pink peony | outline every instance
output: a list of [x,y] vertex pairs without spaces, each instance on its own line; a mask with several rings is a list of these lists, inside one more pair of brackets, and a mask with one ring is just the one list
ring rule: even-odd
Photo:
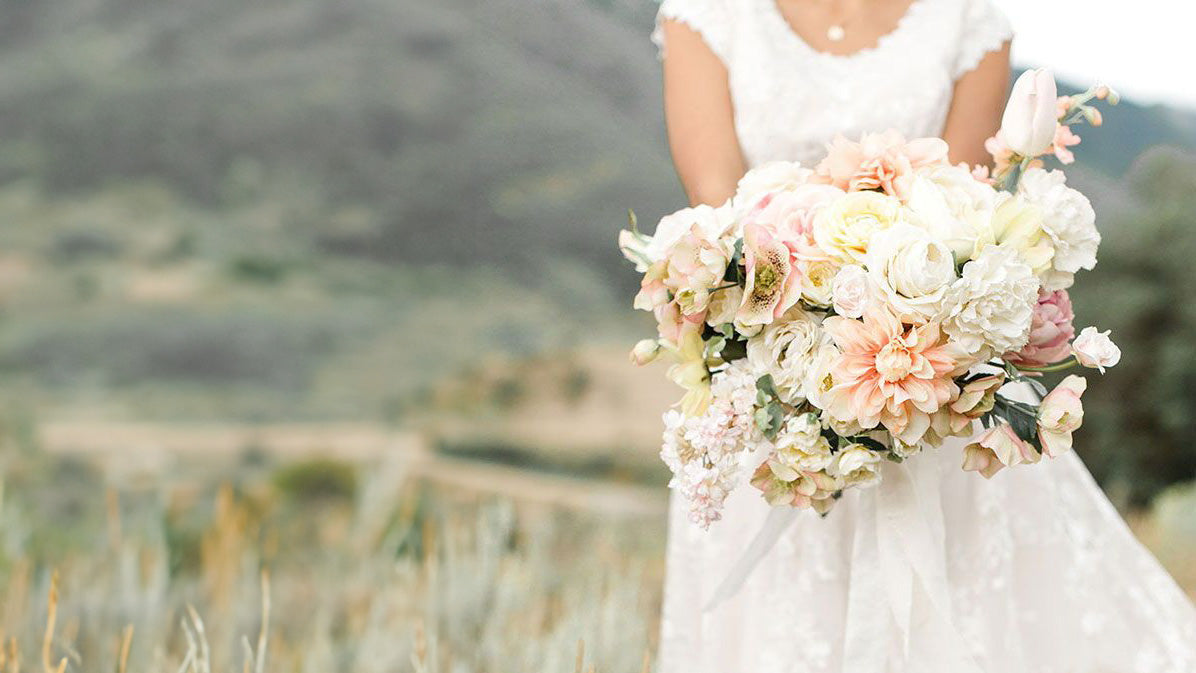
[[877,134],[865,134],[857,144],[839,135],[827,147],[828,155],[817,166],[812,181],[831,185],[849,191],[880,190],[903,200],[916,170],[923,167],[947,163],[948,144],[937,138],[925,138],[908,141],[897,131],[891,130]]
[[1004,358],[1017,365],[1032,367],[1041,367],[1058,362],[1068,357],[1071,352],[1070,342],[1076,333],[1073,324],[1074,315],[1067,290],[1059,290],[1052,292],[1040,290],[1037,304],[1034,310],[1028,343],[1018,353],[1008,354]]
[[737,312],[736,322],[743,325],[765,325],[778,318],[799,300],[802,286],[794,252],[786,243],[769,228],[757,223],[751,223],[744,226],[743,247],[746,279],[743,302]]
[[865,429],[882,424],[895,436],[910,446],[919,442],[931,426],[931,415],[957,396],[959,389],[950,376],[957,363],[943,342],[938,324],[930,323],[908,329],[884,308],[866,311],[862,322],[835,315],[824,322],[824,328],[842,352],[831,365],[832,376],[836,384],[824,397],[825,409],[839,422],[857,421]]

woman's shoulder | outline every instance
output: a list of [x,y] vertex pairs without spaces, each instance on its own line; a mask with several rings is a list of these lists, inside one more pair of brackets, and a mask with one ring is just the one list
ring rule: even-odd
[[726,63],[730,50],[733,27],[737,20],[747,9],[745,5],[749,0],[663,0],[657,13],[656,26],[652,36],[653,41],[663,53],[665,47],[662,23],[667,20],[682,23],[699,34],[714,53]]

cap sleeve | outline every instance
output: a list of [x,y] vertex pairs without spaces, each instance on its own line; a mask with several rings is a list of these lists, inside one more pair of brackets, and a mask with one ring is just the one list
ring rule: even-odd
[[726,0],[663,0],[656,17],[656,24],[652,36],[652,40],[659,50],[659,55],[663,57],[665,48],[665,39],[661,24],[666,20],[673,20],[683,23],[700,35],[705,43],[723,63],[727,65],[730,49],[730,26],[731,14]]
[[953,71],[953,78],[957,79],[977,67],[980,62],[988,53],[1000,49],[1004,43],[1013,37],[1012,27],[1005,13],[991,0],[964,0],[962,29],[960,34]]

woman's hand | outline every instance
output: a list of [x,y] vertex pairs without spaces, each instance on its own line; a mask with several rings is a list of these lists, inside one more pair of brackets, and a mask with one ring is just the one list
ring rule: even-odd
[[663,24],[665,44],[663,69],[665,112],[669,142],[676,170],[692,205],[704,204],[719,206],[734,194],[737,183],[746,170],[734,125],[734,115],[726,68],[697,32],[680,22],[667,19]]
[[1006,42],[1000,50],[989,52],[976,67],[957,80],[944,132],[944,138],[950,146],[950,158],[953,163],[965,162],[971,165],[988,165],[992,159],[984,147],[984,141],[993,136],[999,128],[1009,86],[1010,68],[1010,43]]

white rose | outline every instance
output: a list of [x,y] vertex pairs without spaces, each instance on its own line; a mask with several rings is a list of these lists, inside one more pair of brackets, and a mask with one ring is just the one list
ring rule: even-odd
[[803,413],[788,419],[775,441],[776,453],[775,459],[777,464],[772,467],[775,474],[780,466],[786,474],[777,474],[783,479],[791,481],[797,478],[799,472],[815,472],[825,470],[834,458],[829,442],[821,433],[821,424],[814,413]]
[[953,283],[944,296],[944,310],[941,316],[942,327],[955,345],[970,355],[984,359],[996,354],[1019,350],[1027,341],[1038,294],[1039,284],[1031,269],[1013,248],[990,245],[984,248],[977,257],[965,265],[961,277]]
[[843,481],[845,487],[856,486],[869,486],[880,482],[880,466],[882,458],[879,454],[860,444],[851,444],[839,451],[829,470],[831,475]]
[[887,229],[876,233],[872,238],[866,259],[870,277],[886,303],[901,320],[912,323],[923,323],[940,312],[946,290],[956,278],[954,255],[945,245],[931,236],[926,230],[904,223],[898,223]]
[[905,210],[897,198],[873,191],[849,192],[820,209],[815,216],[813,226],[813,237],[819,248],[836,261],[844,263],[862,263],[866,254],[870,240],[875,233],[888,228],[905,217]]
[[857,319],[862,316],[873,296],[873,289],[866,270],[861,266],[852,264],[844,266],[839,270],[832,282],[833,307],[836,313],[848,318]]
[[749,364],[755,371],[770,374],[783,401],[790,403],[797,403],[804,399],[803,383],[815,352],[822,343],[829,338],[822,329],[820,317],[795,307],[789,311],[779,320],[768,326],[759,334],[749,339],[747,346],[747,357]]
[[1026,170],[1020,180],[1017,193],[1041,210],[1043,229],[1053,242],[1055,250],[1050,273],[1045,277],[1045,284],[1048,290],[1063,289],[1071,285],[1073,274],[1082,269],[1089,270],[1095,267],[1097,260],[1096,256],[1101,237],[1095,226],[1095,213],[1088,199],[1081,192],[1066,186],[1063,172],[1054,170],[1048,171],[1038,168]]
[[803,167],[797,162],[776,161],[763,164],[745,174],[738,183],[733,202],[738,209],[749,209],[755,206],[765,195],[780,191],[793,191],[807,182],[813,171]]
[[1072,349],[1077,361],[1083,366],[1098,369],[1103,375],[1105,368],[1115,366],[1120,362],[1121,352],[1109,337],[1110,331],[1100,332],[1094,327],[1089,326],[1083,329],[1073,342]]
[[733,243],[728,235],[735,223],[734,213],[728,204],[716,209],[706,205],[700,205],[695,207],[683,209],[661,219],[652,237],[643,250],[649,261],[654,263],[663,259],[668,251],[690,232],[695,223],[702,237],[712,242],[719,242],[729,257],[732,252],[729,248]]
[[950,248],[957,262],[967,261],[978,250],[978,244],[991,237],[991,220],[998,201],[996,189],[974,178],[968,169],[958,166],[943,165],[922,169],[912,183],[907,201],[908,208],[914,213],[916,223]]

